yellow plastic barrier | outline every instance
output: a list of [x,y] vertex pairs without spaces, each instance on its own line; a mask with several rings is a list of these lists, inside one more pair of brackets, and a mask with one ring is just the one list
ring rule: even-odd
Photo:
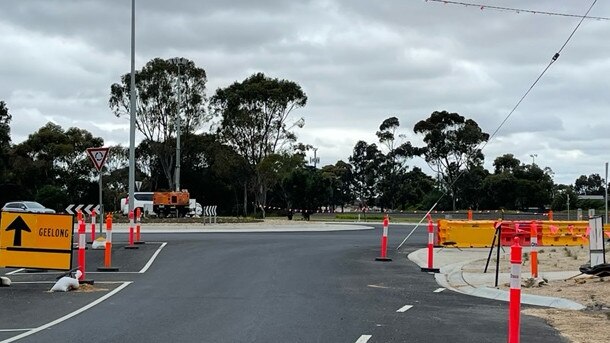
[[495,230],[493,226],[494,221],[466,221],[444,220],[438,220],[438,243],[440,246],[467,247],[487,247],[491,246]]
[[[495,230],[493,225],[495,221],[469,221],[447,220],[438,220],[438,245],[448,247],[457,247],[462,248],[473,247],[490,247],[493,240]],[[588,233],[587,231],[588,221],[536,221],[539,229],[539,240],[538,244],[542,246],[575,246],[588,245]],[[610,224],[606,224],[603,229],[606,233],[606,239],[610,234]],[[521,229],[525,231],[530,231],[528,226]],[[529,221],[516,221],[520,223]]]

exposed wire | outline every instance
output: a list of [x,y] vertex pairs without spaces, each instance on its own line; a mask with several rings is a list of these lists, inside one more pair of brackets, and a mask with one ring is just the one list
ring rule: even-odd
[[[488,140],[483,143],[473,151],[469,157],[471,157],[479,151],[484,149],[487,145],[497,134],[537,84],[553,64],[559,58],[560,54],[567,45],[581,25],[584,19],[588,18],[588,14],[596,3],[598,0],[594,0],[588,9],[584,16],[579,16],[581,19],[560,48],[553,56],[547,65],[518,101],[500,124],[490,136]],[[423,222],[425,216],[401,243],[396,249],[397,251],[402,246],[418,227],[419,223]],[[431,213],[443,197],[447,195],[447,191],[446,189],[427,213]],[[458,174],[457,176],[449,186],[450,190],[465,172],[465,170]],[[425,0],[428,1],[447,2],[440,0]]]
[[475,7],[481,10],[488,9],[505,12],[523,13],[536,14],[542,14],[552,16],[557,16],[577,18],[581,18],[599,20],[610,20],[610,17],[589,16],[585,15],[585,16],[575,14],[555,12],[533,10],[517,8],[506,7],[481,4],[447,0],[424,0],[427,2],[434,2],[453,5],[459,5],[467,7]]

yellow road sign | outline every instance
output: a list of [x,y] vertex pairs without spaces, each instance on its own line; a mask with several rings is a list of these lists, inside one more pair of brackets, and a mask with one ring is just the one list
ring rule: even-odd
[[7,212],[1,212],[0,217],[0,266],[7,267],[66,270],[71,270],[72,262],[73,217],[69,215],[57,214],[42,214]]

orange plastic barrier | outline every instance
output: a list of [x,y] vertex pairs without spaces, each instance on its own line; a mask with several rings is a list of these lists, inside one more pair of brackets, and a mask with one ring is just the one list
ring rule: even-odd
[[[490,247],[492,243],[494,234],[494,221],[470,221],[448,220],[438,220],[438,245],[442,246],[463,248],[472,247]],[[588,244],[588,221],[535,221],[538,228],[538,246],[579,246]],[[510,245],[513,237],[519,237],[524,246],[530,243],[530,226],[533,221],[502,221],[502,230],[501,241],[503,245]],[[604,230],[607,237],[610,238],[610,224],[605,224]]]

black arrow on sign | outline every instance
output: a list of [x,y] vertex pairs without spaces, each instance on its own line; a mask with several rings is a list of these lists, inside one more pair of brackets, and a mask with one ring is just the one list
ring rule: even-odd
[[9,224],[5,231],[15,231],[14,237],[13,246],[21,246],[21,243],[22,231],[31,232],[30,228],[28,226],[25,221],[20,217],[22,216],[18,216],[11,224]]

